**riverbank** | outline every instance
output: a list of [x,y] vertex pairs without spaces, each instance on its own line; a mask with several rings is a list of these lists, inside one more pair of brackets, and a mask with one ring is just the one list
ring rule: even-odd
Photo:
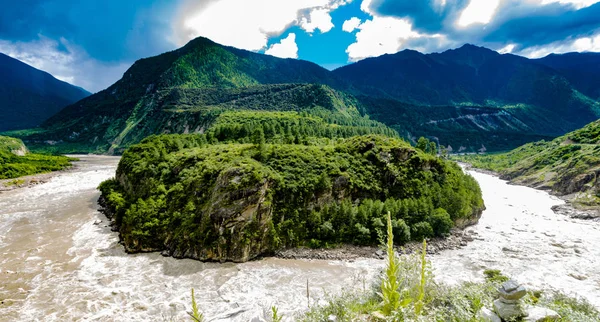
[[[347,245],[343,245],[338,247],[317,249],[307,248],[293,248],[282,250],[275,253],[274,257],[285,259],[304,259],[327,260],[335,260],[352,261],[361,258],[384,259],[385,255],[384,251],[379,247],[374,247]],[[445,238],[436,238],[428,240],[427,249],[428,254],[434,255],[446,250],[455,250],[467,246],[468,243],[478,238],[478,234],[467,226],[465,229],[453,229],[449,236]],[[418,242],[411,242],[395,248],[399,254],[412,254],[421,250],[422,244]]]
[[0,179],[0,193],[15,190],[15,189],[30,188],[42,184],[46,183],[55,177],[61,174],[72,172],[78,170],[79,165],[78,164],[85,161],[80,160],[81,157],[85,157],[85,155],[66,155],[66,157],[72,158],[78,160],[72,160],[70,166],[61,170],[54,171],[34,174],[20,177],[16,178],[6,179]]
[[[564,204],[552,206],[552,209],[556,214],[566,216],[574,219],[589,220],[600,222],[600,205],[588,204],[587,205],[581,202],[582,196],[581,192],[568,195],[560,195],[551,190],[545,189],[540,189],[536,186],[532,185],[527,185],[518,183],[514,183],[509,180],[508,183],[517,186],[523,186],[546,192],[564,201]],[[474,167],[471,164],[463,162],[456,162],[466,171],[470,171],[490,175],[503,180],[501,174],[493,171]]]

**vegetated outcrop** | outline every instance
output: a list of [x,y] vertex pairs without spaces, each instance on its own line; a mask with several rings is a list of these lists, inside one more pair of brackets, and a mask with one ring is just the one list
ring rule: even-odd
[[492,170],[500,173],[501,177],[514,183],[551,191],[557,195],[564,196],[580,209],[593,208],[597,209],[600,204],[600,183],[597,178],[600,173],[600,121],[595,121],[582,128],[550,141],[541,141],[527,144],[506,153],[491,155],[475,155],[461,157],[466,161],[472,163],[475,167]]
[[125,151],[117,171],[116,178],[103,183],[100,188],[105,209],[112,217],[127,252],[161,251],[166,255],[210,261],[231,261],[242,262],[283,248],[299,246],[322,247],[344,243],[363,245],[377,245],[384,226],[384,216],[388,211],[392,214],[398,244],[429,237],[446,235],[454,225],[463,226],[477,221],[484,207],[478,183],[453,163],[415,149],[403,140],[377,135],[359,136],[331,141],[327,144],[297,144],[265,143],[260,131],[254,143],[207,143],[206,135],[166,135],[149,138]]
[[29,153],[29,151],[22,141],[18,139],[4,136],[0,136],[0,179],[10,179],[34,174],[61,170],[70,166],[70,158],[62,156],[58,156],[42,155]]

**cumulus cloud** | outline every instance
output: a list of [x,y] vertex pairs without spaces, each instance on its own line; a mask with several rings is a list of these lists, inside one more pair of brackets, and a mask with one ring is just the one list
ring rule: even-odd
[[58,79],[81,87],[91,92],[96,92],[106,88],[122,76],[124,72],[130,65],[130,63],[106,63],[98,61],[90,57],[82,48],[70,43],[63,37],[58,41],[40,35],[37,40],[26,42],[13,42],[4,40],[0,40],[0,52],[19,60],[38,69],[48,72]]
[[266,54],[282,58],[298,58],[298,47],[296,43],[296,37],[295,33],[290,33],[287,38],[282,39],[278,44],[273,44],[270,48],[265,51]]
[[183,22],[174,27],[178,44],[182,45],[194,37],[201,36],[209,38],[219,43],[249,50],[257,51],[265,48],[270,37],[279,35],[291,26],[297,25],[311,33],[318,29],[322,32],[328,32],[334,27],[329,12],[349,2],[348,0],[299,0],[293,1],[271,0],[222,0],[218,1],[199,2],[194,1],[183,6],[179,20]]
[[356,29],[358,28],[361,23],[361,19],[357,18],[358,17],[354,17],[348,20],[347,20],[343,23],[342,30],[346,32],[352,32]]
[[379,17],[377,16],[372,19],[364,22],[357,27],[359,30],[356,35],[356,42],[352,44],[347,48],[347,52],[351,61],[354,61],[369,57],[377,56],[388,53],[396,53],[402,44],[402,41],[417,35],[412,31],[411,24],[406,20],[389,17]]
[[315,9],[310,12],[309,18],[303,17],[300,25],[306,32],[313,33],[317,28],[323,33],[329,32],[335,26],[332,22],[332,18],[328,9]]

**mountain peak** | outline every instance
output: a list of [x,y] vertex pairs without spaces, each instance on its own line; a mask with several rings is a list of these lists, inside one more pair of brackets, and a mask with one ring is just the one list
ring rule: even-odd
[[467,53],[476,53],[494,55],[499,55],[499,53],[495,51],[485,47],[479,46],[472,44],[467,43],[462,46],[458,48],[454,49],[448,50],[442,53],[453,52],[458,52],[462,54]]

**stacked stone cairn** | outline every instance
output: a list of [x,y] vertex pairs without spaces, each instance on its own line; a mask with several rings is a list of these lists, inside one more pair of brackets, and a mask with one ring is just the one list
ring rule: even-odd
[[520,301],[527,293],[526,289],[513,280],[510,280],[502,284],[498,291],[500,297],[493,302],[493,311],[483,307],[479,313],[479,318],[483,321],[490,322],[513,321],[538,322],[554,321],[560,319],[560,315],[549,309],[541,307],[526,306]]
[[512,321],[527,316],[527,313],[520,300],[527,294],[527,290],[512,279],[506,282],[498,289],[500,298],[494,301],[493,304],[494,310],[500,318],[506,321]]

